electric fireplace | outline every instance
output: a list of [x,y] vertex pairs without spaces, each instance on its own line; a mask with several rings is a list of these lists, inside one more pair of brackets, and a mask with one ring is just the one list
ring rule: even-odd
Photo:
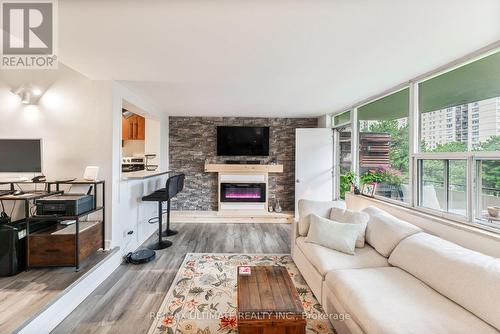
[[266,183],[220,183],[220,202],[266,202]]

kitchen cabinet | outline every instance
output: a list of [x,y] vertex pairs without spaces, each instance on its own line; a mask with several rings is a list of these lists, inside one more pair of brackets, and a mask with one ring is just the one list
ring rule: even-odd
[[145,118],[140,116],[135,116],[137,117],[136,122],[136,135],[135,139],[138,140],[145,140]]
[[138,115],[134,115],[128,118],[122,117],[122,140],[145,140],[145,118]]
[[123,117],[122,118],[122,140],[127,140],[131,137],[130,128],[130,124],[127,118]]

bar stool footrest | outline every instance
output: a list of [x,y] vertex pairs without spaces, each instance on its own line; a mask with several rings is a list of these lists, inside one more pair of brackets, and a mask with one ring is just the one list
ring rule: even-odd
[[162,236],[166,237],[171,236],[178,234],[178,231],[170,229],[167,230],[162,233]]
[[156,242],[149,245],[148,246],[147,248],[153,250],[160,250],[165,249],[171,246],[172,246],[172,242],[168,240],[163,240]]

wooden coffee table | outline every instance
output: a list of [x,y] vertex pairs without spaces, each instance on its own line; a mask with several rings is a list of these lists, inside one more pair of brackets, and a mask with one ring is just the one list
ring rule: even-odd
[[240,334],[304,334],[306,325],[302,303],[287,271],[285,267],[277,266],[251,266],[252,271],[250,276],[237,275],[238,328]]

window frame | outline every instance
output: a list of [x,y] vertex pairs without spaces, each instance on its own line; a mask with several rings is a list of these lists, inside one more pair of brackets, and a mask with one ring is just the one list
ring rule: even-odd
[[[351,109],[347,109],[340,112],[335,113],[330,115],[331,119],[331,128],[334,128],[332,129],[348,126],[351,124],[352,113],[354,111]],[[336,124],[335,123],[335,117],[345,114],[348,114],[346,113],[350,113],[349,116],[350,116],[349,120],[346,121],[342,123]]]
[[[337,152],[336,148],[339,144],[340,139],[338,129],[345,127],[351,127],[351,171],[353,170],[353,166],[355,163],[354,155],[356,155],[352,153],[352,142],[355,136],[352,133],[352,129],[351,122],[353,110],[349,108],[336,113],[330,115],[330,126],[333,132],[333,144],[334,142],[333,150],[334,148],[333,157],[333,178],[332,182],[333,186],[333,200],[340,200],[340,152]],[[335,117],[344,114],[350,112],[350,118],[348,121],[335,125]]]
[[[469,181],[470,181],[469,177],[472,166],[470,156],[462,154],[464,152],[456,152],[442,153],[430,152],[428,153],[422,153],[414,154],[412,160],[414,161],[415,169],[414,178],[417,184],[415,188],[415,201],[414,209],[422,212],[454,221],[463,223],[469,221],[469,217],[473,209],[471,205],[471,200],[470,195],[472,194],[473,186]],[[424,160],[437,160],[445,162],[444,175],[444,185],[445,191],[446,210],[438,210],[422,206],[421,203],[422,190],[421,186],[423,169],[422,166]],[[451,212],[448,211],[449,207],[449,162],[455,160],[466,161],[466,186],[466,214],[462,215]]]
[[479,219],[475,213],[479,206],[478,204],[480,200],[481,192],[477,187],[477,183],[481,176],[477,163],[480,161],[500,161],[500,154],[495,154],[495,152],[481,152],[472,156],[472,185],[473,189],[472,193],[473,209],[471,213],[471,223],[482,225],[486,227],[489,227],[488,230],[497,229],[492,231],[498,232],[498,224],[494,225],[484,220]]
[[[409,87],[409,112],[408,119],[409,151],[409,202],[404,202],[376,195],[373,197],[379,200],[420,212],[481,229],[500,234],[500,223],[497,227],[480,220],[475,217],[477,206],[476,198],[480,192],[475,193],[475,182],[477,175],[476,164],[477,160],[500,160],[500,151],[492,152],[475,151],[463,152],[421,152],[421,145],[422,115],[419,108],[419,84],[423,82],[476,61],[500,51],[500,40],[488,46],[438,68],[423,74],[411,80],[406,81],[379,94],[363,100],[351,106],[331,115],[333,125],[333,117],[347,111],[351,111],[350,123],[352,135],[351,149],[352,155],[352,161],[351,170],[357,175],[359,184],[359,134],[358,109],[363,106],[390,95]],[[466,160],[466,216],[453,213],[436,210],[419,206],[419,170],[418,165],[420,160]],[[474,113],[473,107],[470,111]]]

